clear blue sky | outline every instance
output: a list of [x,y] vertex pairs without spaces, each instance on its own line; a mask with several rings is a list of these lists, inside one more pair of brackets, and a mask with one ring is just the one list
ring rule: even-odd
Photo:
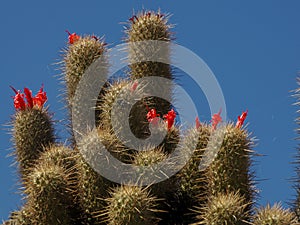
[[[43,82],[49,97],[48,104],[56,120],[64,118],[60,96],[60,84],[55,76],[58,72],[53,64],[60,59],[59,51],[67,43],[65,29],[81,34],[94,33],[100,36],[105,35],[106,42],[113,45],[119,44],[124,36],[120,22],[127,21],[133,10],[161,8],[162,12],[172,13],[171,22],[175,25],[176,42],[192,50],[204,60],[214,72],[223,90],[227,106],[228,117],[235,120],[242,110],[249,109],[248,128],[258,140],[255,151],[266,156],[256,158],[255,168],[260,192],[259,204],[273,203],[280,200],[285,204],[295,197],[290,180],[294,175],[293,163],[297,145],[295,129],[296,107],[291,105],[296,101],[291,96],[290,90],[297,88],[296,79],[300,66],[300,4],[298,0],[281,1],[277,0],[229,1],[204,0],[198,1],[114,1],[77,1],[13,1],[1,1],[0,6],[1,47],[0,56],[0,102],[1,106],[0,123],[7,124],[14,111],[9,84],[19,89],[27,86],[37,91]],[[10,137],[5,130],[1,128],[0,133],[0,208],[0,220],[7,218],[9,211],[16,209],[21,204],[16,183],[17,179],[15,167],[10,166],[13,162],[12,157],[6,157],[11,146]],[[199,118],[208,120],[207,108]],[[59,133],[62,137],[64,132]]]

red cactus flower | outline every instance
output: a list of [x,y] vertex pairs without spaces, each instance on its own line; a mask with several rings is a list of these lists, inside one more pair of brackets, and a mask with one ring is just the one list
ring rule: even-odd
[[27,101],[27,104],[28,108],[33,108],[33,104],[32,91],[27,88],[24,88],[25,97]]
[[196,129],[199,129],[201,126],[200,119],[199,121],[198,115],[195,120],[196,124]]
[[150,109],[147,114],[147,118],[148,122],[153,124],[156,125],[157,125],[158,121],[159,114],[157,114],[156,109],[152,108],[154,109]]
[[222,117],[220,116],[221,112],[221,109],[216,115],[215,113],[212,117],[212,120],[211,121],[213,130],[215,130],[217,126],[221,121],[222,123]]
[[171,110],[166,114],[163,116],[166,120],[167,125],[168,129],[169,130],[170,130],[174,123],[176,116],[176,111],[175,113],[174,109]]
[[10,86],[13,91],[14,91],[16,95],[13,97],[14,101],[14,106],[16,110],[25,110],[26,106],[24,98],[24,94],[21,93],[11,86]]
[[131,88],[131,92],[134,92],[136,89],[138,85],[138,81],[136,81],[132,84]]
[[44,104],[47,100],[47,97],[46,92],[43,91],[43,88],[45,87],[42,86],[37,94],[33,99],[33,101],[34,105],[35,105],[40,108],[42,108]]
[[25,110],[26,106],[24,99],[24,94],[18,93],[14,98],[14,105],[15,109]]
[[73,33],[71,34],[67,29],[66,32],[67,32],[69,36],[68,35],[69,43],[69,44],[73,44],[80,39],[80,36],[75,33]]
[[236,126],[237,128],[241,128],[247,116],[248,112],[248,110],[244,111],[246,112],[242,112],[241,116],[238,116],[238,122],[237,120]]
[[[22,93],[11,86],[10,86],[15,93],[16,95],[12,98],[14,98],[14,106],[16,110],[24,110],[27,108],[31,109],[31,108],[35,107],[42,108],[44,104],[47,100],[46,92],[43,91],[43,85],[35,97],[32,97],[32,92],[30,89],[26,88],[24,88],[24,92],[25,94]],[[26,98],[26,102],[25,101]]]

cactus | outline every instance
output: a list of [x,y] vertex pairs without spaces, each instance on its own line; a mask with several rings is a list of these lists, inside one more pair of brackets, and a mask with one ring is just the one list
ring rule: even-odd
[[[76,152],[71,149],[65,146],[61,145],[52,145],[42,153],[39,159],[39,161],[41,161],[45,163],[52,163],[61,167],[62,167],[67,170],[74,170],[76,166],[78,155]],[[76,179],[76,174],[74,174],[74,179]]]
[[[202,124],[202,125],[196,128],[192,128],[188,130],[183,142],[182,150],[184,159],[189,161],[186,164],[176,175],[179,185],[177,196],[175,196],[175,204],[174,209],[172,213],[175,216],[176,220],[180,220],[177,218],[179,214],[181,219],[182,220],[191,223],[196,221],[194,215],[193,217],[192,209],[196,207],[200,207],[207,202],[207,179],[205,179],[205,173],[199,169],[200,164],[203,154],[203,153],[207,146],[209,139],[211,131],[210,127],[206,124]],[[192,148],[196,146],[195,150]]]
[[103,210],[105,204],[103,198],[107,195],[105,191],[105,183],[102,177],[97,173],[80,157],[77,165],[78,169],[79,176],[78,183],[78,193],[79,203],[82,210],[82,218],[86,224],[101,224],[101,219],[97,216],[100,210]]
[[[180,180],[181,188],[181,192],[185,193],[193,198],[202,194],[204,190],[202,189],[203,185],[199,185],[204,179],[204,173],[199,170],[199,165],[204,151],[207,146],[209,140],[210,132],[210,128],[206,125],[203,124],[200,128],[194,128],[190,129],[185,137],[183,148],[185,154],[186,152],[186,158],[190,160],[188,162],[185,166],[178,174]],[[192,148],[196,142],[196,149],[192,149]],[[193,154],[190,158],[188,154]]]
[[107,224],[114,225],[132,224],[133,225],[151,225],[156,224],[157,218],[155,218],[155,213],[156,199],[149,194],[147,189],[143,189],[139,187],[131,186],[122,186],[115,189],[111,192],[111,197],[106,199],[107,203],[107,207],[103,213],[104,221],[107,221]]
[[[127,37],[127,41],[130,43],[129,48],[129,62],[139,62],[130,64],[131,71],[130,74],[133,79],[135,79],[147,76],[160,76],[171,79],[173,78],[170,67],[168,64],[156,62],[141,62],[144,57],[146,57],[145,54],[154,54],[160,51],[157,49],[148,49],[147,48],[154,47],[150,44],[144,43],[141,41],[150,40],[167,41],[168,43],[171,39],[171,35],[170,31],[171,25],[168,24],[168,17],[160,13],[148,11],[137,15],[130,18],[131,23],[130,24],[126,31]],[[170,61],[170,54],[168,51],[164,51],[162,56],[166,61]],[[142,42],[141,45],[137,43]],[[148,51],[144,51],[147,49]]]
[[[130,70],[130,76],[132,80],[154,76],[164,77],[163,78],[174,80],[174,76],[170,66],[170,51],[169,46],[164,46],[159,42],[170,42],[172,37],[171,36],[170,28],[172,27],[168,22],[168,16],[157,12],[148,11],[148,12],[139,13],[130,18],[130,23],[125,31],[126,35],[126,40],[128,44],[128,58]],[[143,99],[144,102],[150,109],[155,108],[158,114],[164,115],[171,109],[172,85],[170,84],[156,82],[150,84],[152,89],[166,97],[163,99],[155,96]],[[147,123],[146,118],[139,118],[139,117],[130,122],[134,124],[135,129],[141,127],[139,130],[132,132],[138,137],[144,138],[140,134],[145,132],[144,124]],[[161,59],[165,62],[154,62],[150,59],[154,56]],[[133,113],[143,106],[137,105],[131,109]],[[154,42],[158,40],[158,43]]]
[[176,185],[175,180],[167,176],[164,172],[162,166],[158,163],[165,162],[164,167],[172,168],[176,170],[176,164],[171,160],[166,160],[168,155],[164,153],[163,149],[160,147],[155,148],[147,147],[142,151],[139,152],[134,156],[133,165],[139,166],[137,168],[139,176],[140,183],[149,183],[149,178],[155,177],[158,181],[163,180],[163,181],[150,185],[149,188],[150,193],[154,195],[159,198],[166,198],[168,193],[171,193],[176,190],[177,186]]
[[[24,205],[18,211],[14,211],[3,225],[78,225],[91,225],[95,224],[122,225],[156,224],[171,225],[193,224],[218,225],[241,225],[250,224],[271,225],[298,224],[299,216],[299,199],[295,207],[295,212],[283,209],[277,204],[254,210],[253,206],[256,202],[256,192],[254,180],[254,173],[250,170],[254,153],[252,139],[243,125],[248,112],[243,112],[235,125],[231,122],[222,125],[221,111],[213,115],[211,123],[200,122],[196,117],[196,125],[183,132],[176,118],[178,113],[171,101],[177,97],[172,95],[172,82],[176,79],[170,63],[171,59],[170,43],[173,39],[168,15],[152,11],[144,11],[130,18],[125,31],[129,66],[128,77],[103,82],[103,87],[98,87],[97,99],[88,99],[79,106],[76,105],[78,98],[77,88],[82,85],[86,92],[91,92],[89,83],[82,83],[85,74],[101,59],[99,79],[105,79],[109,66],[106,56],[106,43],[101,39],[93,35],[79,35],[69,32],[69,41],[64,51],[62,63],[63,80],[66,88],[66,104],[69,111],[68,120],[71,121],[74,113],[81,118],[81,109],[89,106],[90,101],[95,100],[95,127],[87,127],[80,140],[75,139],[75,133],[71,132],[71,144],[56,142],[50,110],[44,107],[47,97],[42,87],[35,97],[26,87],[23,93],[12,88],[15,93],[14,104],[16,111],[12,125],[12,135],[24,193]],[[119,169],[105,154],[110,154],[122,164],[131,165],[138,180],[130,177],[130,181],[117,183],[101,175],[102,169]],[[124,121],[128,122],[130,130],[135,137],[143,141],[136,145],[128,140],[123,140],[128,131],[123,129]],[[156,145],[146,142],[148,138],[159,137],[164,134],[161,142]],[[217,154],[215,159],[206,165],[206,154]],[[165,82],[156,82],[153,78],[163,78]],[[220,142],[220,150],[214,153],[213,149],[218,148]],[[124,171],[118,171],[117,176],[122,176]],[[130,105],[130,113],[124,109]],[[170,169],[175,174],[167,174]],[[154,63],[153,56],[159,60]]]
[[[72,110],[77,110],[71,105],[77,100],[74,99],[79,82],[86,71],[86,69],[90,66],[98,59],[103,55],[105,51],[105,47],[106,43],[101,39],[93,35],[91,36],[89,35],[81,37],[75,33],[71,34],[67,31],[69,34],[69,43],[68,47],[63,50],[63,57],[61,70],[63,71],[63,75],[62,80],[66,87],[66,91],[64,92],[69,110],[69,131],[73,136],[69,138],[72,145],[75,145],[75,140],[73,130],[71,125],[72,123]],[[106,73],[106,65],[102,65],[101,68],[102,73]],[[103,91],[99,90],[99,95],[102,95]],[[89,85],[85,84],[87,90],[89,89]],[[99,115],[99,110],[94,113]],[[106,60],[102,60],[103,62]],[[98,108],[100,107],[94,106]]]
[[89,36],[81,37],[74,33],[75,34],[69,34],[69,43],[68,47],[64,52],[64,60],[62,69],[64,73],[64,78],[67,88],[67,97],[70,104],[75,94],[77,86],[80,80],[87,68],[101,56],[105,50],[105,44],[102,40],[95,36]]
[[26,225],[31,224],[31,222],[29,214],[28,208],[26,205],[19,210],[20,211],[15,211],[11,213],[9,220],[8,220],[2,225]]
[[27,177],[25,187],[26,185],[25,193],[27,194],[27,198],[29,210],[29,215],[31,224],[71,224],[73,219],[76,221],[76,218],[72,217],[72,208],[74,204],[72,192],[75,192],[74,184],[70,178],[72,177],[72,171],[65,170],[60,166],[52,163],[48,163],[41,161],[40,165],[33,169],[30,175]]
[[279,225],[277,224],[284,225],[295,225],[299,224],[294,213],[288,210],[284,210],[279,204],[275,204],[272,208],[269,204],[265,208],[261,208],[257,210],[257,214],[254,217],[253,225],[257,225]]
[[244,225],[248,224],[247,221],[247,217],[249,217],[249,212],[246,211],[247,203],[246,199],[241,196],[237,193],[233,193],[227,192],[229,193],[218,193],[217,195],[213,196],[209,199],[208,204],[204,207],[199,209],[197,218],[199,222],[193,224],[202,224],[219,225],[223,224],[232,225]]
[[208,194],[213,196],[219,193],[235,192],[239,192],[240,195],[245,198],[248,205],[247,210],[250,210],[251,204],[254,200],[254,196],[256,192],[254,188],[253,174],[250,170],[251,164],[251,154],[253,154],[252,147],[252,141],[249,135],[246,131],[236,127],[231,124],[229,124],[226,126],[219,129],[225,129],[225,134],[222,145],[218,153],[218,155],[208,168],[205,175],[208,183]]
[[19,168],[23,178],[29,173],[29,171],[35,163],[39,156],[45,149],[47,147],[54,143],[55,139],[54,131],[52,121],[47,109],[43,109],[43,104],[47,99],[46,94],[42,88],[36,97],[32,97],[31,91],[27,88],[25,88],[24,91],[26,95],[27,105],[24,99],[24,95],[14,89],[16,95],[14,101],[16,109],[19,109],[15,115],[13,121],[13,129],[12,127],[13,140],[15,147],[15,153],[17,160],[19,163]]

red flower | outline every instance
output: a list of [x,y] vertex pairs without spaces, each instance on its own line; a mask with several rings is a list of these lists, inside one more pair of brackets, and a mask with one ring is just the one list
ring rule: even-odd
[[148,122],[153,124],[156,125],[157,125],[158,121],[159,114],[157,114],[156,109],[150,109],[147,114],[147,118]]
[[199,119],[198,116],[197,116],[195,120],[196,124],[196,129],[200,129],[198,128],[201,127],[201,124]]
[[237,128],[241,128],[247,116],[248,112],[248,110],[244,111],[246,112],[242,112],[241,116],[238,116],[238,122],[237,120],[236,126]]
[[217,126],[221,121],[222,123],[222,117],[220,116],[221,112],[221,109],[218,113],[213,115],[212,118],[211,122],[212,124],[213,130],[215,130]]
[[33,101],[34,105],[39,106],[37,107],[42,108],[44,104],[47,100],[46,92],[43,91],[43,86],[42,86],[37,94],[33,99]]
[[69,43],[69,44],[73,44],[80,39],[80,36],[75,33],[73,33],[71,34],[67,29],[66,32],[67,32],[69,36],[68,35]]
[[15,93],[16,95],[12,98],[14,98],[14,106],[16,110],[21,109],[19,110],[23,110],[27,107],[26,106],[24,98],[24,94],[21,94],[20,91],[18,91],[14,88],[11,86],[10,86]]
[[[43,87],[41,87],[41,88],[35,97],[32,97],[32,92],[30,89],[26,88],[24,88],[24,91],[25,95],[11,86],[10,86],[15,93],[16,95],[12,98],[14,98],[14,106],[16,110],[24,110],[27,108],[31,109],[31,108],[35,107],[42,108],[44,104],[47,100],[46,92],[43,91]],[[26,105],[25,100],[25,98],[27,103]]]
[[132,84],[131,88],[131,92],[134,92],[136,89],[138,85],[138,81],[136,81]]
[[32,91],[27,88],[24,88],[25,97],[27,101],[27,104],[28,108],[33,108],[33,104]]
[[167,114],[163,116],[166,120],[167,125],[168,129],[169,131],[170,129],[173,125],[176,117],[176,113],[173,108],[172,110],[170,110]]

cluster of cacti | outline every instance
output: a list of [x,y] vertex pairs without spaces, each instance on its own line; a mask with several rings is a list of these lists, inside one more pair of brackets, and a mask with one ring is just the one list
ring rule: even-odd
[[[236,123],[222,124],[221,111],[213,115],[211,123],[200,122],[197,116],[195,126],[187,130],[181,135],[180,127],[176,122],[176,109],[168,100],[153,96],[140,98],[133,106],[128,117],[122,110],[114,111],[114,103],[119,99],[137,98],[149,89],[154,90],[172,99],[172,85],[165,83],[139,83],[136,79],[159,76],[171,80],[176,79],[169,63],[144,61],[145,54],[155,54],[159,51],[165,62],[170,62],[172,50],[155,48],[146,42],[150,40],[171,42],[173,38],[167,16],[159,12],[145,11],[130,18],[126,31],[126,42],[131,44],[127,49],[129,66],[128,77],[116,80],[106,81],[104,86],[99,88],[95,108],[96,128],[89,130],[78,147],[73,130],[70,147],[57,142],[54,132],[53,122],[47,108],[43,108],[47,98],[43,87],[34,98],[31,91],[25,88],[23,93],[14,89],[15,93],[14,103],[16,111],[13,121],[13,136],[16,158],[18,162],[25,202],[21,209],[12,213],[5,225],[38,225],[99,224],[122,225],[162,224],[178,225],[185,224],[230,225],[252,224],[257,225],[299,225],[297,215],[300,208],[296,206],[294,210],[285,210],[278,205],[255,209],[256,193],[253,171],[250,170],[253,156],[253,145],[251,137],[243,125],[247,112],[243,112]],[[74,100],[77,88],[87,69],[107,52],[106,42],[95,36],[81,36],[69,33],[69,42],[64,54],[62,71],[66,89],[66,102],[70,111],[70,126],[74,105]],[[99,143],[98,136],[111,155],[123,163],[135,166],[140,182],[133,178],[132,183],[120,184],[103,176],[90,165],[89,161],[102,154],[97,147]],[[145,139],[157,132],[166,134],[158,146],[145,145],[135,149],[120,140],[114,127],[122,126],[120,121],[111,122],[116,117],[128,120],[131,131],[137,138]],[[205,153],[213,150],[219,142],[219,150],[213,161],[205,167],[199,170]],[[167,160],[167,168],[178,171],[171,177],[164,173],[165,169],[159,163]],[[101,72],[106,73],[110,65],[106,61]],[[171,154],[178,148],[181,156]],[[151,183],[153,176],[159,181]],[[102,73],[99,79],[104,78]]]

